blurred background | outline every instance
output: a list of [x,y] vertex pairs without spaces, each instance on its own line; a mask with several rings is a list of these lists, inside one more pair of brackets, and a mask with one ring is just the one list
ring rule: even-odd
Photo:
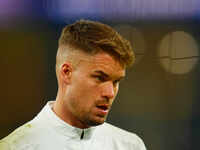
[[107,1],[81,0],[59,0],[55,1],[51,0],[46,1],[6,0],[7,1],[0,1],[0,69],[1,67],[0,88],[1,105],[0,112],[0,138],[2,138],[10,133],[19,126],[30,120],[40,111],[47,101],[55,99],[57,88],[57,82],[55,72],[55,57],[57,49],[57,42],[61,31],[64,26],[80,19],[89,19],[99,21],[108,24],[113,27],[125,37],[130,40],[136,55],[136,62],[132,68],[127,71],[127,77],[121,84],[119,93],[108,119],[109,122],[127,130],[135,133],[143,139],[148,150],[191,150],[199,148],[200,130],[200,100],[200,33],[200,0],[167,0],[163,1],[157,0],[111,0]]

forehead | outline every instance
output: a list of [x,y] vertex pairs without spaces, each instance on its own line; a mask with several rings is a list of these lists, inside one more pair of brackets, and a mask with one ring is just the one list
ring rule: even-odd
[[94,72],[98,71],[102,71],[110,75],[119,76],[125,76],[125,68],[121,65],[119,61],[114,58],[114,57],[107,53],[102,51],[101,51],[94,55],[88,55],[85,60],[84,58],[82,61],[83,61],[83,65],[84,63],[90,71]]

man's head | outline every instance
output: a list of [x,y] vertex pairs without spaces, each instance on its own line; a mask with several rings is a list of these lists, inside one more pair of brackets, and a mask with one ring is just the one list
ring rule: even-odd
[[103,123],[106,118],[113,101],[118,91],[119,82],[125,75],[125,69],[133,63],[134,59],[134,55],[129,42],[123,38],[112,28],[104,24],[97,22],[82,20],[67,26],[63,30],[59,42],[59,46],[56,59],[56,72],[59,86],[57,98],[54,107],[54,111],[65,121],[76,127],[85,128]]

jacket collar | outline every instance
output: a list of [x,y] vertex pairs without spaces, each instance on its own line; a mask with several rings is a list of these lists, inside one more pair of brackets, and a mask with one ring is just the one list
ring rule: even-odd
[[96,127],[91,127],[86,129],[82,129],[72,126],[69,124],[65,122],[61,119],[53,112],[52,108],[54,101],[49,101],[44,107],[41,111],[37,116],[36,119],[40,121],[41,123],[46,125],[46,127],[50,128],[50,129],[55,131],[60,134],[67,137],[67,138],[74,139],[90,139],[92,136]]

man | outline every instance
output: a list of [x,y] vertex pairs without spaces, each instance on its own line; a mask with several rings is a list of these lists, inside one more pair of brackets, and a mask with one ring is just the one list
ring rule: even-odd
[[56,72],[58,83],[58,90],[56,100],[48,102],[46,106],[42,110],[33,120],[20,127],[0,142],[0,150],[74,150],[127,150],[146,150],[142,140],[137,135],[118,128],[107,123],[105,121],[112,104],[118,91],[120,80],[125,77],[125,69],[133,63],[134,55],[129,42],[123,38],[114,30],[110,27],[101,23],[91,21],[81,20],[65,27],[62,32],[59,43],[56,59]]

